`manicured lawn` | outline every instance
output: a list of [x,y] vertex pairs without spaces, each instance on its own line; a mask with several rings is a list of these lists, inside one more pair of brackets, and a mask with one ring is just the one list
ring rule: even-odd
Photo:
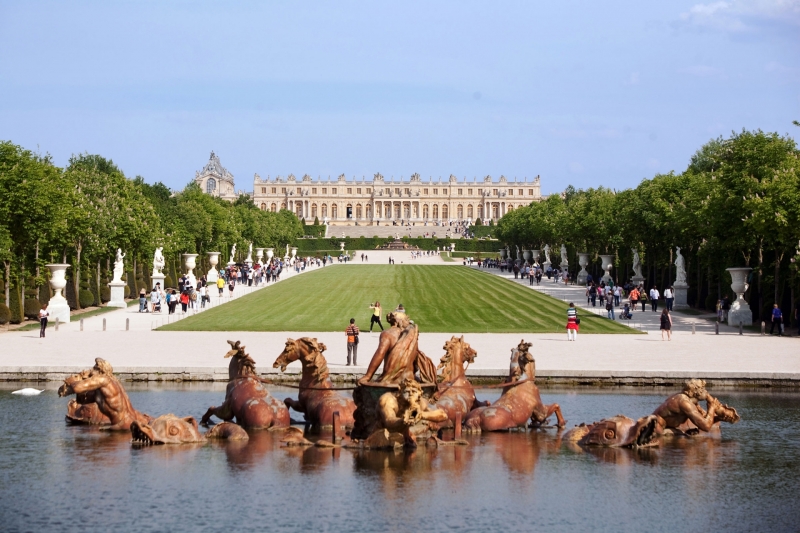
[[[368,329],[371,312],[368,305],[378,299],[382,304],[385,315],[401,302],[422,332],[468,333],[483,332],[549,333],[565,331],[567,304],[493,275],[460,266],[412,265],[336,265],[301,275],[178,322],[164,326],[160,330],[179,331],[343,331],[352,316],[361,329]],[[584,314],[581,318],[581,333],[636,333],[631,329],[595,315]]]

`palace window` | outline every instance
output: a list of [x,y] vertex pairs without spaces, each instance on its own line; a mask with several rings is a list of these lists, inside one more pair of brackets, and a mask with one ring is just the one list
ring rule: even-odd
[[467,217],[470,219],[474,218],[473,217],[473,207],[474,206],[470,205],[467,208]]
[[411,191],[410,188],[405,188],[405,194],[409,196],[411,195]]
[[266,187],[262,187],[261,190],[262,194],[265,194],[266,192]]
[[267,204],[263,203],[260,205],[260,209],[263,211],[267,210],[266,209],[266,205]]
[[312,204],[311,209],[311,217],[317,217],[317,206],[316,204]]
[[514,194],[514,190],[513,189],[509,189],[508,192],[509,195],[513,195]]
[[366,192],[367,194],[371,194],[372,190],[371,188],[366,188]]
[[210,177],[207,181],[207,193],[212,194],[216,189],[216,180]]
[[288,188],[284,187],[283,186],[281,190],[282,194],[286,194],[287,193],[287,189]]
[[423,191],[424,196],[425,195],[428,195],[429,193],[429,191],[426,187]]
[[483,193],[483,189],[480,189],[479,187],[478,191],[478,195],[482,195]]
[[472,195],[473,193],[473,189],[468,189],[468,195]]
[[498,194],[498,189],[494,189],[493,192],[493,193],[496,197]]
[[[433,195],[438,195],[438,189],[433,189]],[[437,218],[436,216],[433,218]]]
[[522,195],[523,197],[524,191],[523,189],[519,189],[518,192],[518,193],[521,197]]
[[463,189],[458,189],[458,195],[463,195]]
[[333,194],[337,194],[337,187],[336,189],[335,187],[331,189],[332,193]]
[[317,188],[312,188],[312,194],[315,194],[316,196],[317,192]]
[[271,206],[271,211],[274,212],[272,213],[277,212],[277,207],[276,203],[272,203]]
[[323,219],[327,218],[327,206],[326,204],[322,204],[321,209],[321,214],[323,218]]
[[347,194],[352,194],[352,188],[347,188]]
[[529,196],[533,196],[534,192],[533,193],[533,189],[529,189],[528,192]]
[[357,194],[361,194],[361,188],[357,188],[356,191]]
[[322,188],[321,191],[322,194],[327,194],[327,188]]
[[272,187],[271,189],[271,193],[274,194],[276,193],[277,189],[276,187]]
[[296,190],[297,193],[300,194],[301,194],[301,187],[297,187]]
[[395,188],[395,194],[400,195],[400,188]]

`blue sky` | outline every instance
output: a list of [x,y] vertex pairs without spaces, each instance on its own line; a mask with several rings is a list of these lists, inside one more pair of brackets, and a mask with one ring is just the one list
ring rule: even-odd
[[0,1],[0,138],[51,154],[60,166],[75,152],[97,153],[113,159],[126,173],[181,189],[205,163],[212,148],[235,176],[238,189],[251,190],[253,174],[332,176],[433,176],[542,178],[543,193],[559,192],[567,186],[628,188],[658,172],[683,171],[694,151],[711,138],[744,128],[798,134],[791,121],[800,119],[800,0],[691,2],[453,1],[423,2],[36,2],[17,2]]

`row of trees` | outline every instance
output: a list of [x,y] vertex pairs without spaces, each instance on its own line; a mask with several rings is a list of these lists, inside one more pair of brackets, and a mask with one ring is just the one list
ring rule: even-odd
[[206,268],[205,251],[221,251],[226,259],[234,242],[243,259],[250,242],[258,246],[278,248],[290,244],[303,233],[300,221],[289,211],[274,213],[259,210],[246,195],[231,203],[206,195],[193,183],[177,194],[161,183],[150,185],[140,177],[129,179],[112,161],[97,155],[82,154],[71,158],[66,168],[58,168],[47,155],[43,156],[8,142],[0,142],[0,260],[3,266],[2,286],[4,303],[16,320],[38,308],[38,300],[49,300],[46,262],[71,263],[67,296],[77,309],[105,301],[114,253],[118,246],[126,252],[127,277],[132,294],[147,283],[154,249],[162,245],[167,263],[166,273],[174,276],[181,271],[181,253],[200,253],[200,268]]
[[678,245],[686,259],[690,303],[700,308],[712,309],[719,297],[731,294],[727,267],[746,266],[754,268],[747,296],[758,320],[768,316],[772,303],[777,302],[786,311],[794,309],[799,280],[796,263],[800,233],[800,170],[797,145],[791,137],[759,131],[744,131],[708,143],[695,153],[684,173],[660,175],[642,181],[637,188],[620,191],[603,188],[579,190],[570,187],[561,195],[554,195],[508,214],[499,221],[496,234],[504,243],[538,249],[548,242],[556,251],[562,242],[567,245],[571,273],[578,272],[576,252],[593,253],[592,272],[600,274],[598,253],[616,254],[614,274],[619,282],[627,282],[632,276],[632,247],[638,247],[648,286],[656,285],[662,289],[674,281],[674,249]]

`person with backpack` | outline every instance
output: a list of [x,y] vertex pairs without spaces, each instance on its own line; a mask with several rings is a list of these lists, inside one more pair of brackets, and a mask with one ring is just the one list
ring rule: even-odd
[[346,330],[347,342],[347,366],[350,366],[351,362],[351,354],[352,356],[353,367],[357,365],[357,348],[359,341],[359,329],[357,325],[355,325],[355,319],[351,317],[350,323]]
[[591,302],[592,307],[596,307],[597,289],[597,287],[593,284],[589,287],[588,292],[589,298]]

